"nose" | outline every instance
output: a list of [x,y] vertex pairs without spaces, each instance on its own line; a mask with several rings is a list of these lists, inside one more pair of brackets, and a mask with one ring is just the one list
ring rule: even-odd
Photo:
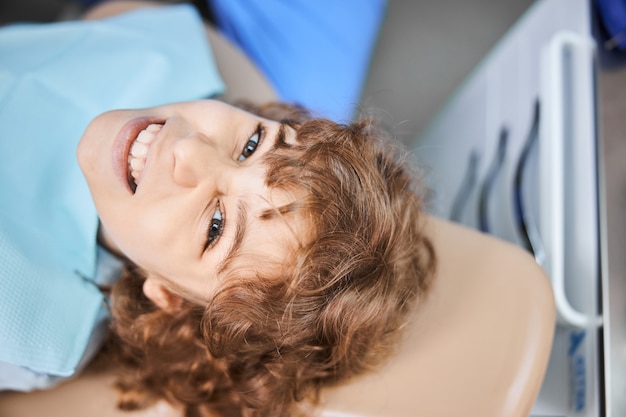
[[217,148],[213,147],[207,137],[199,133],[195,133],[185,137],[177,139],[173,145],[174,166],[173,171],[173,181],[180,186],[189,188],[196,187],[202,179],[205,176],[211,171],[216,171],[218,168]]

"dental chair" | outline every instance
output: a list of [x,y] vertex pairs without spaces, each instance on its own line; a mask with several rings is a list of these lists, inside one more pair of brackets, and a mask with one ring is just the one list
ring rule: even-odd
[[[438,258],[438,270],[433,289],[424,303],[416,311],[398,349],[380,370],[356,378],[340,386],[327,389],[322,394],[320,415],[324,417],[527,417],[539,392],[549,357],[555,323],[555,314],[551,288],[545,275],[529,255],[506,243],[454,224],[431,218],[424,229],[432,238]],[[88,371],[79,377],[52,390],[26,394],[0,393],[0,416],[25,417],[44,415],[48,417],[177,417],[178,413],[165,404],[158,404],[149,410],[127,413],[115,409],[115,392],[111,389],[113,374],[106,372]]]
[[416,416],[439,417],[528,417],[539,392],[549,357],[555,325],[555,311],[551,287],[543,271],[531,257],[517,248],[488,236],[447,222],[431,219],[426,229],[434,241],[438,262],[438,272],[432,291],[425,303],[417,311],[403,342],[396,353],[383,369],[328,392],[325,399],[326,417],[368,416],[403,417]]

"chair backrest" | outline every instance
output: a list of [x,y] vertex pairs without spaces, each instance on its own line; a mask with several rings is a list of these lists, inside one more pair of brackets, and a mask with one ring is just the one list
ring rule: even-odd
[[534,259],[518,248],[474,231],[433,218],[426,227],[434,241],[438,258],[438,273],[432,293],[417,311],[397,352],[380,371],[356,379],[324,393],[324,416],[447,417],[527,417],[537,397],[548,362],[555,326],[555,310],[549,281]]

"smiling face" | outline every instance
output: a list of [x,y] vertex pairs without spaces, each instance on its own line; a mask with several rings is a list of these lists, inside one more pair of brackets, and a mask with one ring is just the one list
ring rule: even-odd
[[143,270],[149,279],[153,279],[172,289],[202,299],[208,298],[222,282],[221,273],[234,253],[250,255],[250,268],[260,268],[259,259],[270,265],[284,265],[291,249],[296,247],[302,224],[296,215],[261,220],[263,213],[294,201],[294,197],[284,191],[268,188],[265,183],[266,173],[264,157],[281,137],[288,142],[295,142],[295,132],[290,127],[257,116],[217,101],[180,103],[143,110],[122,110],[105,113],[93,120],[82,137],[77,151],[79,163],[89,185],[101,222],[101,233],[106,245],[124,255]]

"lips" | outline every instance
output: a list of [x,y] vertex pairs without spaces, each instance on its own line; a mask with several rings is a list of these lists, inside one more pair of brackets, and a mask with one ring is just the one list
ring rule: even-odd
[[134,194],[143,173],[148,153],[149,146],[163,126],[164,121],[159,119],[142,117],[137,119],[132,120],[123,127],[117,137],[113,151],[113,157],[118,177],[122,180],[130,192]]

